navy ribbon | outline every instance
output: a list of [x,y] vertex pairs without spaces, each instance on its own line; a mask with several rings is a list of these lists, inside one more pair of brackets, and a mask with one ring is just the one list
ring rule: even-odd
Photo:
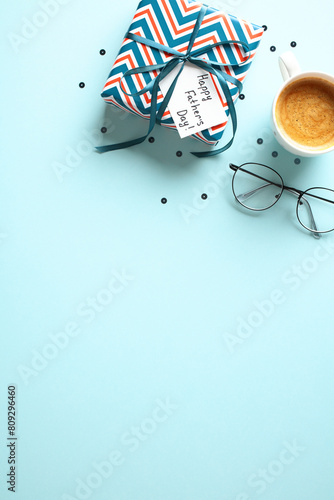
[[[161,124],[162,118],[176,86],[179,77],[187,61],[216,76],[227,101],[228,108],[232,121],[232,128],[233,134],[231,139],[224,147],[206,152],[192,152],[192,154],[198,157],[206,157],[216,155],[226,150],[232,145],[237,127],[237,117],[231,93],[227,82],[231,83],[237,87],[240,93],[243,87],[241,82],[237,79],[222,71],[222,68],[230,65],[207,59],[205,60],[199,57],[217,46],[230,45],[239,45],[243,47],[249,52],[249,46],[244,42],[238,40],[222,41],[218,42],[197,50],[192,51],[192,49],[208,7],[203,5],[200,11],[185,54],[174,49],[129,32],[126,34],[126,38],[172,55],[175,56],[165,63],[139,67],[131,69],[124,73],[122,79],[132,75],[142,73],[147,73],[156,70],[161,70],[157,76],[147,85],[141,90],[135,93],[127,93],[122,87],[122,80],[120,82],[120,86],[124,94],[133,97],[139,96],[149,91],[151,92],[151,105],[148,131],[145,136],[135,139],[116,144],[97,147],[97,151],[101,153],[130,147],[144,142],[151,133],[156,123]],[[159,89],[159,83],[180,64],[180,68],[173,81],[160,106],[159,111],[157,111],[157,100]],[[249,54],[244,63],[250,58]]]

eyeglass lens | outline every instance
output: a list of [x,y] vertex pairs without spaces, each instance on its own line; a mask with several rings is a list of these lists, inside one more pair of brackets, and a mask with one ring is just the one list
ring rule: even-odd
[[240,166],[233,176],[232,187],[236,199],[244,206],[252,210],[264,210],[272,206],[281,196],[283,189],[283,183],[281,178],[278,173],[265,165],[253,163],[248,163]]
[[309,214],[310,212],[309,208],[310,206],[315,221],[316,227],[319,232],[327,232],[333,230],[334,226],[334,191],[330,189],[314,187],[316,188],[311,188],[306,191],[299,200],[297,204],[297,216],[301,224],[307,229],[312,230]]

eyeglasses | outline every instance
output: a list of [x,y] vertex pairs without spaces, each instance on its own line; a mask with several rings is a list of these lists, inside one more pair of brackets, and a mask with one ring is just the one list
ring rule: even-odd
[[255,211],[263,211],[273,206],[280,198],[284,190],[298,197],[297,198],[296,214],[299,222],[304,228],[312,232],[315,238],[320,238],[320,234],[329,232],[334,230],[334,190],[322,187],[313,187],[303,191],[291,187],[285,186],[282,177],[274,170],[266,165],[255,163],[247,163],[237,166],[231,163],[229,166],[234,172],[232,183],[232,191],[237,201],[246,208]]

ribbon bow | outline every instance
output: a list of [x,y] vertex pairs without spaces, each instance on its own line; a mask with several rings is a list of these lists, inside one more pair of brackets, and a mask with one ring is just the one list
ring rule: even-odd
[[[222,71],[223,67],[231,65],[208,59],[203,59],[199,57],[217,46],[230,45],[241,45],[249,53],[249,47],[246,43],[239,40],[221,41],[197,50],[192,50],[202,22],[206,14],[208,7],[203,5],[200,11],[185,54],[174,49],[160,44],[156,42],[134,34],[129,31],[125,37],[139,43],[144,44],[160,51],[173,55],[171,59],[165,63],[139,67],[128,70],[123,76],[120,82],[120,86],[124,94],[133,97],[139,96],[149,91],[151,92],[151,104],[148,133],[142,137],[117,144],[97,147],[97,151],[102,153],[119,149],[130,147],[144,142],[151,133],[154,127],[155,123],[161,124],[162,117],[167,107],[176,85],[179,77],[187,61],[195,65],[216,76],[227,101],[228,108],[232,121],[233,136],[229,142],[222,148],[206,152],[193,152],[192,154],[198,157],[204,157],[216,155],[226,150],[232,145],[237,127],[237,120],[235,108],[229,87],[227,81],[238,87],[239,93],[242,91],[242,83],[237,79]],[[135,93],[127,93],[122,87],[122,79],[128,76],[140,73],[147,73],[155,70],[161,70],[157,76],[147,85],[141,90]],[[163,79],[179,64],[180,68],[173,81],[160,106],[159,111],[157,111],[157,100],[159,89],[159,83]],[[249,54],[244,63],[250,58]]]

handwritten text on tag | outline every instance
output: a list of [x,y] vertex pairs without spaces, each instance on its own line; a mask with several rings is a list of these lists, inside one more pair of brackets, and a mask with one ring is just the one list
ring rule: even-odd
[[[212,127],[223,123],[227,121],[227,117],[220,98],[214,84],[211,74],[200,68],[187,62],[184,67],[182,72],[179,77],[175,88],[168,105],[168,108],[181,138],[189,136]],[[176,67],[172,72],[160,82],[160,88],[164,96],[165,96],[180,68]]]

